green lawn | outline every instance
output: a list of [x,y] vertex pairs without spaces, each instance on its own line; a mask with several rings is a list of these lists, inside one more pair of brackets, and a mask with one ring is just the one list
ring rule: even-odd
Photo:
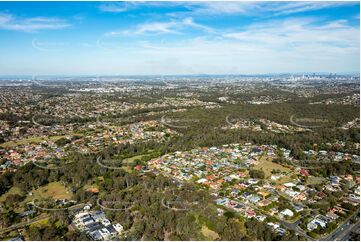
[[43,219],[31,224],[30,227],[44,227],[48,225],[49,225],[49,218],[45,218]]
[[2,144],[0,144],[0,147],[4,147],[15,146],[32,143],[38,143],[49,140],[56,141],[62,138],[67,137],[65,136],[49,136],[51,137],[43,136],[38,136],[40,137],[35,137],[13,141],[6,142]]
[[326,179],[322,177],[318,177],[310,176],[307,178],[307,185],[318,185],[323,183],[327,180]]
[[214,241],[218,239],[219,239],[219,234],[214,231],[209,229],[206,225],[203,225],[201,229],[201,233],[209,240]]
[[127,164],[131,163],[137,159],[141,159],[144,155],[145,156],[149,154],[141,154],[143,155],[132,156],[134,157],[126,158],[122,161]]
[[122,166],[123,170],[124,170],[129,173],[133,172],[133,170],[129,165],[137,159],[141,160],[142,157],[149,155],[152,150],[149,150],[151,151],[147,151],[149,152],[144,154],[133,156],[128,158],[124,158],[122,161],[123,165]]
[[292,175],[291,169],[289,169],[289,168],[273,162],[272,163],[271,158],[263,157],[262,156],[259,160],[259,164],[255,165],[253,168],[257,170],[263,170],[265,173],[265,178],[268,179],[270,178],[272,174],[271,172],[273,169],[282,171],[288,174],[277,181],[275,182],[278,183],[283,183],[287,182],[291,180],[290,176]]
[[63,185],[58,182],[53,182],[32,191],[33,195],[32,196],[28,195],[27,199],[26,197],[26,202],[29,202],[35,199],[41,200],[44,199],[48,198],[59,199],[71,199],[71,194],[64,185]]
[[14,186],[12,187],[5,193],[1,196],[0,197],[0,202],[4,202],[9,195],[16,194],[21,194],[21,192],[20,188]]

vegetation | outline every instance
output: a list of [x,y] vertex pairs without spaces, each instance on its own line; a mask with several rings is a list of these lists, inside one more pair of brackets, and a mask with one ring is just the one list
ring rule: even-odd
[[[303,151],[313,149],[348,153],[359,155],[359,150],[352,146],[360,141],[359,128],[337,129],[345,123],[359,117],[359,108],[351,105],[306,105],[309,101],[294,94],[267,86],[268,90],[240,94],[232,93],[228,96],[237,101],[247,101],[258,95],[283,96],[290,97],[292,101],[283,103],[255,105],[247,104],[223,104],[221,108],[207,109],[197,107],[188,109],[184,112],[171,113],[170,118],[196,121],[182,124],[185,128],[173,128],[180,134],[162,142],[120,143],[111,142],[99,148],[100,151],[81,154],[75,151],[63,159],[65,166],[54,169],[42,169],[30,163],[18,168],[16,172],[6,172],[0,176],[0,201],[5,205],[0,217],[0,229],[21,221],[20,212],[13,204],[22,205],[22,210],[31,209],[26,203],[36,199],[73,199],[81,203],[91,203],[98,210],[97,201],[102,201],[111,209],[106,211],[108,218],[123,225],[128,234],[123,240],[296,240],[302,239],[291,231],[281,236],[264,223],[254,219],[244,221],[234,212],[228,211],[219,216],[214,200],[209,191],[200,189],[192,184],[181,184],[161,175],[147,174],[139,175],[133,168],[139,165],[146,165],[149,160],[167,153],[202,147],[218,146],[233,143],[273,144],[291,150],[291,155],[300,160],[307,159]],[[261,132],[244,129],[219,129],[230,124],[224,119],[229,115],[240,119],[256,121],[263,118],[282,124],[293,125],[290,120],[291,116],[320,118],[329,121],[324,126],[310,131],[291,133],[276,133],[266,130],[263,123]],[[87,240],[86,235],[68,229],[71,215],[69,211],[53,212],[50,219],[46,219],[25,228],[26,239],[35,240]],[[324,177],[333,175],[356,174],[360,166],[349,161],[316,163],[304,163],[300,165],[312,167],[307,183],[317,191],[322,191],[322,180],[315,181],[311,176]],[[124,113],[108,114],[101,119],[116,125],[148,120],[159,120],[168,108],[161,107],[152,109],[131,109]],[[262,179],[273,174],[287,174],[284,179],[293,174],[286,166],[291,164],[279,156],[272,160],[264,159],[250,170],[250,177]],[[4,138],[0,137],[1,146],[6,147],[28,143],[38,143],[46,139],[51,139],[59,146],[63,147],[85,134],[95,132],[87,128],[83,134],[74,134],[72,138],[65,136],[48,136],[23,139],[4,143]],[[107,96],[108,100],[133,103],[142,102],[151,103],[165,96],[174,97],[179,91],[170,90],[162,96],[157,92],[151,93],[146,97],[116,96]],[[79,125],[95,121],[93,117],[74,117],[60,120],[44,116],[36,119],[44,125],[75,123]],[[312,208],[325,212],[344,194],[327,193],[327,198],[315,203]],[[99,166],[96,161],[98,157],[111,160],[120,160],[124,169],[114,170]],[[11,127],[15,127],[19,120],[31,120],[29,116],[21,116],[10,113],[1,113],[0,119],[9,121]],[[199,91],[199,100],[218,102],[219,92],[211,91]],[[64,90],[55,90],[49,89],[44,98],[62,96]],[[288,201],[282,198],[276,203],[279,210],[290,208]],[[341,140],[346,143],[343,147],[327,145]],[[341,204],[352,212],[356,209],[349,204]],[[92,192],[90,187],[96,187],[100,192]],[[325,97],[316,97],[311,100],[316,101]],[[46,111],[39,107],[39,112]],[[188,87],[181,87],[186,91]],[[111,211],[117,209],[122,212]]]

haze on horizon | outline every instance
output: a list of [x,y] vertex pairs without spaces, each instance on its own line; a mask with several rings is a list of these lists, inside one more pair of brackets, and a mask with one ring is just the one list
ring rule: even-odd
[[333,2],[328,2],[142,2],[0,2],[0,75],[164,75],[230,74],[301,73],[306,72],[359,73],[360,60],[360,9],[359,2]]

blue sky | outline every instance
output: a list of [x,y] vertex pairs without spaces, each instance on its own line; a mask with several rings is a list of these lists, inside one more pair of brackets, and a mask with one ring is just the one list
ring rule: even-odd
[[344,2],[324,1],[322,2],[84,2],[0,2],[0,75],[93,75],[200,74],[248,74],[310,72],[359,72],[360,60],[360,7],[358,2]]

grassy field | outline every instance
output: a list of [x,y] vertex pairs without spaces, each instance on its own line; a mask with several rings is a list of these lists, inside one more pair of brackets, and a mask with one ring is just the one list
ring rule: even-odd
[[149,155],[147,154],[141,154],[143,155],[139,155],[128,158],[126,158],[122,161],[126,164],[128,164],[136,160],[136,159],[140,159],[144,156]]
[[203,225],[201,229],[201,233],[209,240],[213,241],[219,239],[219,234],[214,231],[209,229],[207,226]]
[[31,197],[30,195],[26,198],[26,202],[29,202],[35,199],[41,200],[44,199],[48,198],[59,199],[71,199],[71,194],[64,185],[63,185],[58,182],[53,182],[32,191],[33,195]]
[[0,144],[0,147],[7,147],[20,145],[32,143],[36,143],[34,144],[40,143],[44,141],[50,140],[55,141],[60,140],[58,139],[62,138],[66,136],[49,136],[51,137],[43,136],[38,136],[40,137],[35,137],[13,141],[6,142],[2,144]]
[[263,170],[265,173],[265,178],[268,179],[270,178],[272,174],[271,172],[273,169],[276,170],[281,170],[279,171],[284,172],[288,175],[286,175],[278,180],[274,181],[278,184],[282,184],[288,182],[292,180],[291,177],[294,174],[290,168],[286,167],[276,163],[272,162],[271,158],[263,157],[261,157],[258,164],[254,166],[254,169],[259,170]]
[[[25,204],[31,202],[36,199],[38,200],[42,200],[47,198],[60,199],[71,199],[72,197],[71,193],[67,190],[67,188],[58,182],[53,182],[32,191],[32,195],[28,194],[25,199],[25,200],[19,203],[15,210],[16,212],[20,212],[24,211]],[[5,201],[8,196],[12,194],[21,194],[21,192],[19,188],[14,186],[8,191],[0,197],[0,202],[1,202]]]
[[4,202],[9,195],[16,194],[21,194],[21,190],[17,187],[14,186],[12,187],[5,193],[1,196],[0,197],[0,202]]
[[49,225],[49,218],[44,218],[46,219],[43,219],[31,224],[30,227],[44,227],[48,225]]
[[130,165],[133,162],[137,159],[141,159],[144,156],[149,155],[149,153],[144,153],[146,154],[137,155],[132,157],[126,158],[122,160],[123,166],[122,164],[122,169],[129,173],[133,172],[133,170]]
[[322,177],[318,177],[310,176],[307,178],[307,185],[318,185],[323,183],[327,180],[326,179]]

